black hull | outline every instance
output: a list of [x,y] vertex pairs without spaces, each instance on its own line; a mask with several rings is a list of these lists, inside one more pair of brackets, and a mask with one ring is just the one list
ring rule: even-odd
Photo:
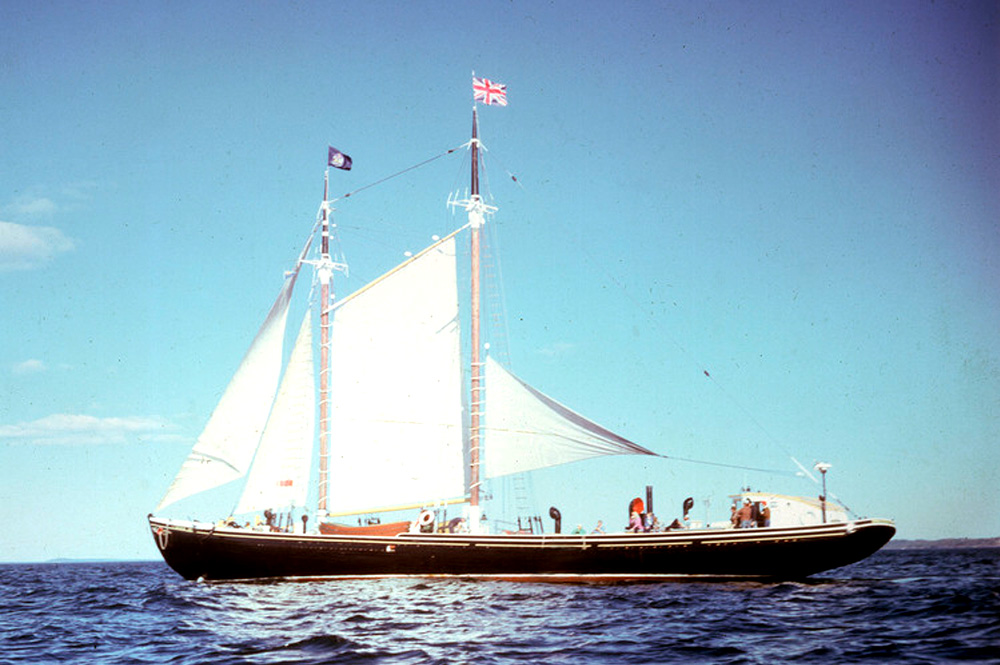
[[388,537],[268,533],[150,517],[152,534],[167,564],[186,579],[211,581],[409,576],[451,576],[517,579],[604,581],[657,579],[792,580],[853,563],[873,554],[890,540],[896,531],[892,521],[870,519],[824,525],[737,530],[700,530],[642,534],[540,535],[405,534]]

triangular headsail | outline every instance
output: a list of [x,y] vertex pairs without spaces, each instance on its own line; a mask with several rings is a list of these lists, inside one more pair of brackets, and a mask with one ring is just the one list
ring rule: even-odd
[[489,357],[486,362],[486,389],[487,397],[486,424],[484,428],[487,477],[495,477],[563,464],[598,456],[627,454],[658,455],[656,453],[625,439],[576,413],[528,385],[509,372],[493,359]]
[[248,477],[246,485],[235,512],[239,514],[250,512],[304,506],[307,498],[310,465],[315,434],[315,380],[312,343],[311,310],[307,310],[294,347]]
[[280,376],[283,339],[291,294],[298,274],[297,270],[288,276],[277,298],[197,442],[159,504],[157,510],[195,494],[221,485],[246,475],[268,416]]

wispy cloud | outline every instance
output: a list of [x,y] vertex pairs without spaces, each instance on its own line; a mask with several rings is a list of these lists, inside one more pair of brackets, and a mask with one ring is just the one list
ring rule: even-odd
[[7,207],[7,211],[14,216],[28,215],[29,216],[46,216],[54,214],[58,209],[57,204],[49,198],[36,196],[20,197]]
[[0,216],[19,221],[47,218],[88,207],[90,201],[102,190],[114,187],[113,183],[80,180],[55,187],[33,187],[15,196],[10,202],[0,205]]
[[46,371],[47,367],[44,361],[36,359],[30,359],[14,364],[12,367],[12,373],[16,375],[26,375],[40,373]]
[[550,358],[562,357],[570,354],[574,352],[577,344],[569,342],[557,342],[538,349],[537,353],[545,357]]
[[177,427],[164,418],[156,416],[138,417],[118,417],[100,418],[88,415],[74,414],[54,414],[37,420],[9,425],[0,425],[0,442],[34,445],[83,445],[169,442],[180,440],[181,436],[175,433]]
[[96,192],[102,189],[107,189],[110,185],[113,189],[113,185],[103,184],[96,181],[78,181],[65,185],[61,190],[60,197],[68,201],[68,205],[60,206],[60,209],[73,209],[90,201]]
[[32,226],[8,222],[0,221],[0,271],[32,270],[46,265],[57,255],[73,250],[75,246],[73,240],[54,227],[44,226]]

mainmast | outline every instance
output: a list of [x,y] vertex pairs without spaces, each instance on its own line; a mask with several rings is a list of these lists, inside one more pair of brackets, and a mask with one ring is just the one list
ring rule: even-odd
[[480,308],[480,231],[485,222],[486,215],[495,212],[496,208],[484,202],[479,189],[479,162],[481,145],[478,138],[478,114],[474,103],[472,137],[469,144],[471,149],[471,182],[469,198],[461,200],[451,200],[448,204],[464,207],[467,212],[471,234],[470,248],[471,266],[471,310],[470,314],[471,358],[469,452],[469,527],[472,532],[478,532],[480,519],[481,477],[480,471],[481,449],[481,419],[483,411],[482,386],[483,363],[481,359]]
[[482,375],[483,363],[481,359],[482,344],[480,332],[480,231],[485,222],[486,215],[495,212],[496,208],[485,203],[479,191],[479,162],[481,145],[478,138],[478,115],[474,104],[471,146],[471,178],[470,195],[468,199],[457,203],[466,207],[471,231],[471,348],[470,451],[470,508],[469,512],[470,530],[478,533],[480,520],[481,456],[481,417],[483,412],[482,385]]
[[473,71],[473,121],[471,145],[471,183],[469,200],[460,202],[466,206],[471,230],[471,363],[470,456],[470,498],[469,521],[470,530],[474,533],[480,531],[480,469],[482,397],[482,372],[480,330],[480,230],[484,223],[486,215],[495,212],[496,208],[485,203],[479,193],[479,165],[480,143],[478,137],[478,119],[476,102],[506,106],[506,86],[486,79],[477,78]]
[[479,150],[477,112],[474,104],[471,146],[471,179],[470,198],[468,210],[471,230],[471,399],[470,446],[470,505],[475,508],[479,507],[480,493],[480,424],[481,402],[480,319],[480,228],[484,221],[482,202],[479,192],[479,176],[478,172]]

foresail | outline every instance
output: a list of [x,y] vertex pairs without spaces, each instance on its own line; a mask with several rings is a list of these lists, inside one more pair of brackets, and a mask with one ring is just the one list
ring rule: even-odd
[[258,443],[274,398],[280,373],[283,340],[290,298],[298,272],[287,277],[277,298],[194,447],[158,506],[157,511],[184,498],[229,482],[245,475]]
[[311,311],[307,310],[259,445],[242,495],[235,511],[236,514],[292,507],[303,507],[306,501],[313,444],[315,440],[315,409],[316,405],[311,322]]
[[492,358],[486,360],[486,391],[487,397],[486,424],[483,429],[486,461],[485,468],[487,477],[495,477],[563,464],[598,456],[628,454],[656,455],[656,453],[623,438],[576,413],[528,385],[507,371]]
[[348,298],[335,308],[331,344],[331,408],[332,428],[330,490],[330,513],[335,514],[361,513],[465,495],[462,444],[461,375],[457,285],[454,236],[447,237]]

